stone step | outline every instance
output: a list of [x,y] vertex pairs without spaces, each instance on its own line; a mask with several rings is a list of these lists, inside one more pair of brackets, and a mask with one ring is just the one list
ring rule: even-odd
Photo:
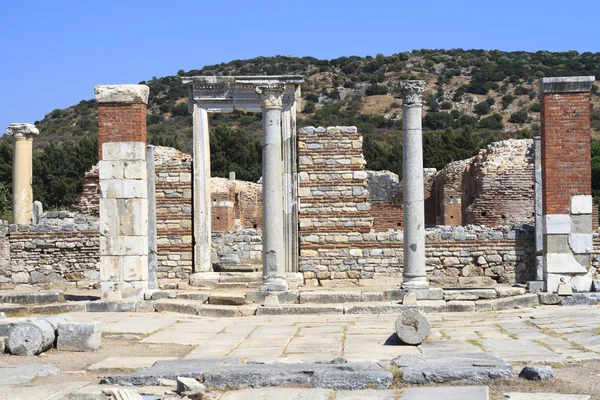
[[64,301],[63,295],[63,291],[42,291],[38,292],[32,292],[10,293],[0,293],[0,303],[16,304],[23,305],[33,305],[57,303]]
[[255,264],[222,264],[219,268],[220,272],[255,272],[263,268],[259,265]]

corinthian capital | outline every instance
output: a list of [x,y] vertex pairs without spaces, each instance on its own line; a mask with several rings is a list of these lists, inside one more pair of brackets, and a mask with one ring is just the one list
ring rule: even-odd
[[422,103],[422,94],[426,85],[426,82],[421,80],[408,80],[400,82],[400,90],[402,94],[404,104],[418,104]]
[[259,100],[261,107],[282,107],[282,100],[285,87],[282,85],[266,85],[262,86],[257,86],[255,90],[258,95]]
[[38,135],[39,131],[34,125],[26,123],[11,123],[6,130],[6,134],[10,136],[19,137],[24,137],[32,135]]

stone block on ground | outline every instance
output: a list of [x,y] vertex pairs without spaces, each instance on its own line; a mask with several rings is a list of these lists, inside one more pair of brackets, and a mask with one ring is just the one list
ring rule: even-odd
[[4,312],[0,312],[0,319],[2,319],[6,318],[6,314]]
[[112,400],[145,400],[135,389],[113,388],[108,389],[104,389],[102,392],[103,394],[108,396]]
[[51,349],[55,341],[56,337],[55,329],[49,321],[41,320],[35,320],[33,321],[20,323],[12,328],[8,336],[7,347],[9,352],[14,355],[29,356],[38,355]]
[[552,366],[525,366],[519,374],[519,377],[529,380],[546,380],[554,378]]
[[425,314],[418,310],[409,310],[402,310],[395,323],[395,331],[401,341],[407,344],[414,345],[422,343],[429,334],[431,329],[429,322]]
[[412,384],[424,384],[454,382],[472,382],[479,383],[491,379],[511,378],[513,369],[509,363],[490,353],[450,353],[445,355],[439,354],[402,355],[392,360],[392,364],[402,370],[402,382]]
[[6,347],[8,338],[3,336],[0,336],[0,354],[4,354],[6,351]]
[[541,292],[538,295],[540,304],[547,305],[554,305],[559,303],[561,299],[558,295],[559,294]]
[[205,394],[206,390],[204,385],[193,378],[183,377],[177,377],[177,387],[176,392],[182,396],[185,396],[191,399],[200,399]]
[[44,304],[55,303],[63,301],[63,293],[60,291],[43,291],[39,292],[13,293],[4,295],[1,302],[13,304],[28,305],[35,305]]
[[561,299],[559,304],[562,306],[570,306],[591,305],[595,305],[599,302],[595,297],[587,294],[579,293],[575,293],[575,294],[565,297]]
[[246,297],[245,293],[218,293],[214,292],[210,294],[209,300],[209,304],[220,305],[242,305],[246,303]]
[[378,363],[364,363],[324,364],[250,364],[226,366],[204,374],[204,382],[208,387],[235,389],[254,387],[277,386],[288,384],[316,388],[334,388],[342,390],[352,390],[368,388],[377,388],[382,389],[390,387],[392,380],[392,373],[386,370]]
[[317,290],[313,291],[303,291],[299,293],[299,303],[316,303],[323,304],[336,303],[357,302],[361,302],[361,295],[359,291],[328,291]]
[[513,296],[522,295],[526,293],[526,289],[519,287],[515,287],[499,286],[495,288],[495,289],[497,293],[498,297],[502,298],[503,297],[509,297]]
[[96,321],[87,323],[70,322],[60,323],[58,327],[57,349],[63,351],[93,351],[98,349],[101,344],[102,327],[101,322]]
[[545,288],[545,282],[543,281],[528,281],[527,284],[527,291],[531,293],[543,292]]
[[203,374],[214,369],[230,365],[235,365],[240,363],[239,358],[230,357],[232,358],[204,359],[168,360],[162,361],[158,361],[151,367],[140,370],[131,374],[115,375],[109,375],[102,378],[100,384],[116,384],[124,386],[144,386],[159,385],[162,380],[175,380],[179,377],[188,377],[197,379]]

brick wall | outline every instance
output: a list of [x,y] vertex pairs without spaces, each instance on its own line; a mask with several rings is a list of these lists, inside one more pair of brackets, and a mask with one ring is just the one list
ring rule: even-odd
[[570,214],[571,195],[591,195],[591,170],[590,127],[590,95],[588,91],[583,93],[544,93],[541,98],[542,142],[542,167],[544,185],[543,214]]
[[106,103],[98,103],[98,153],[99,159],[102,160],[102,144],[106,142],[141,142],[146,143],[146,104],[128,104]]
[[437,216],[436,221],[441,225],[459,226],[463,225],[463,178],[471,163],[472,159],[457,161],[449,164],[437,173],[433,185],[437,201]]
[[403,212],[402,205],[398,204],[371,204],[370,214],[373,219],[373,228],[377,231],[385,231],[389,229],[395,230],[402,228],[403,218]]

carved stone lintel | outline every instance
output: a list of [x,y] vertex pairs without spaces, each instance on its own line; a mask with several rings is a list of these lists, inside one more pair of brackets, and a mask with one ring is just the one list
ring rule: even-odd
[[422,103],[422,94],[426,85],[426,82],[421,80],[408,80],[400,82],[400,90],[402,94],[404,104],[418,104]]
[[280,108],[282,107],[282,103],[283,95],[285,89],[285,85],[265,85],[261,86],[257,86],[255,90],[258,96],[261,107],[267,107],[271,108],[275,107]]
[[10,136],[19,137],[26,137],[32,135],[39,135],[39,130],[33,124],[23,123],[11,123],[6,130],[6,134]]

